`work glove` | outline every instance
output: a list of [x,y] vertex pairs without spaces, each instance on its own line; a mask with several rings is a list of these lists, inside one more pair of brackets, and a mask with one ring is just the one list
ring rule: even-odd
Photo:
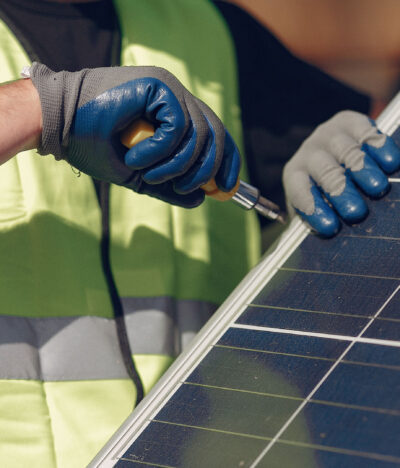
[[366,116],[352,111],[342,111],[318,127],[304,142],[284,168],[283,180],[289,212],[296,212],[316,231],[323,236],[330,237],[336,234],[340,228],[339,217],[349,224],[357,223],[365,218],[369,212],[361,192],[372,198],[378,198],[387,193],[390,187],[386,173],[391,173],[400,168],[400,150],[391,138],[381,133],[373,121]]
[[[219,119],[210,108],[194,96],[167,70],[156,67],[120,67],[88,69],[73,73],[64,71],[56,73],[42,64],[34,63],[27,72],[39,93],[43,117],[43,129],[38,153],[43,155],[52,154],[58,159],[63,159],[79,170],[95,178],[127,187],[137,192],[149,195],[173,204],[189,208],[199,205],[204,199],[204,191],[199,188],[213,177],[221,191],[230,191],[236,184],[240,167],[240,156],[235,144]],[[155,125],[155,135],[127,150],[120,141],[120,132],[142,117]]]

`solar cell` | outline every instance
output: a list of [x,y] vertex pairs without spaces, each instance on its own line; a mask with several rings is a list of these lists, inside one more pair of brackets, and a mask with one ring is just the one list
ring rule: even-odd
[[[336,238],[328,241],[312,236],[298,219],[294,220],[275,251],[268,255],[240,285],[198,337],[189,351],[179,359],[90,466],[129,468],[147,467],[268,468],[280,467],[373,468],[400,466],[400,264],[398,260],[400,251],[400,178],[393,176],[391,192],[381,201],[368,202],[370,215],[366,221],[354,227],[344,226]],[[390,134],[400,143],[400,95],[389,107],[379,121],[380,128]]]

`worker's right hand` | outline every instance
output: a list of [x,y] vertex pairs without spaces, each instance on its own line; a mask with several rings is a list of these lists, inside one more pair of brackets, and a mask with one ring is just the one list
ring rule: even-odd
[[372,198],[378,198],[386,194],[390,187],[386,173],[391,173],[400,168],[400,150],[390,137],[379,132],[374,122],[364,115],[353,111],[342,111],[318,127],[302,145],[285,167],[283,179],[289,212],[295,210],[313,229],[323,236],[330,237],[336,234],[340,228],[340,219],[351,224],[362,220],[368,215],[368,209],[361,192]]
[[[210,108],[194,96],[168,71],[157,67],[120,67],[89,69],[74,73],[66,72],[55,73],[42,64],[34,63],[29,71],[29,75],[38,91],[42,105],[43,129],[39,154],[52,154],[58,159],[64,159],[81,171],[98,179],[118,184],[180,206],[191,207],[199,205],[204,199],[204,191],[199,188],[213,178],[222,191],[231,191],[237,182],[240,166],[240,156],[235,144],[219,119]],[[154,135],[127,150],[120,141],[120,132],[141,117],[149,121],[156,127]]]

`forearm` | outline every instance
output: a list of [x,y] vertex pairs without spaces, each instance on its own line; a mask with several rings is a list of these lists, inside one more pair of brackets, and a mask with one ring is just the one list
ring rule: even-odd
[[38,94],[30,79],[22,79],[6,84],[0,85],[0,164],[2,164],[15,155],[22,151],[35,148],[38,146],[42,128],[42,115],[40,102]]

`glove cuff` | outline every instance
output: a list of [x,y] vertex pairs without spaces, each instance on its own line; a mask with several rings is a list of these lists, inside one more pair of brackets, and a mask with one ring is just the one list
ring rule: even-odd
[[[35,61],[30,68],[29,75],[34,85],[38,91],[41,103],[43,120],[43,128],[38,153],[42,155],[53,154],[57,160],[66,159],[67,155],[68,136],[73,119],[78,105],[83,79],[89,70],[85,69],[78,72],[54,72],[46,66]],[[96,87],[98,84],[96,79],[95,82],[91,82],[91,86]],[[101,77],[97,76],[100,82]]]

